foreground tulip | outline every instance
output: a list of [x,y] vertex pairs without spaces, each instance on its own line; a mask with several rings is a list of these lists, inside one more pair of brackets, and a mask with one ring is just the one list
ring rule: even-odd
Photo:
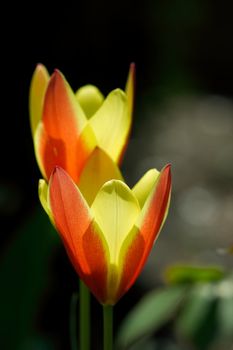
[[135,186],[132,190],[120,180],[112,180],[105,183],[98,192],[91,207],[87,203],[78,188],[67,173],[62,169],[58,167],[54,170],[48,185],[44,180],[40,180],[39,193],[41,203],[60,234],[70,259],[76,271],[98,300],[103,304],[114,305],[126,292],[132,285],[141,271],[165,220],[168,210],[171,187],[171,181],[170,166],[168,165],[160,172],[154,169],[147,172]]
[[[113,178],[122,179],[116,164],[120,163],[126,148],[132,121],[132,115],[134,92],[134,64],[130,68],[125,92],[119,89],[113,90],[105,99],[100,91],[94,85],[87,85],[79,89],[75,94],[62,74],[57,69],[50,78],[45,66],[39,64],[34,73],[30,90],[30,119],[36,157],[44,179],[48,180],[55,166],[60,166],[67,171],[74,181],[82,189],[86,190],[86,181],[87,171],[82,174],[86,166],[97,174],[101,173],[101,181],[106,181]],[[103,163],[106,169],[110,169],[106,175],[103,169]],[[98,189],[103,182],[98,184]],[[93,188],[89,192],[94,193]]]

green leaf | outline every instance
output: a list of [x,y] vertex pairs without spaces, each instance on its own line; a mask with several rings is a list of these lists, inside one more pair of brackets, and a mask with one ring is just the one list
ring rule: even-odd
[[129,350],[155,350],[156,348],[155,342],[151,339],[142,339],[138,341],[136,341],[138,342],[129,347]]
[[200,282],[205,282],[216,281],[220,280],[224,277],[225,273],[224,273],[223,269],[222,269],[218,267],[206,267],[188,266],[174,265],[176,266],[171,266],[166,270],[165,274],[165,278],[168,283],[173,284],[187,283]]
[[141,299],[141,300],[130,312],[126,317],[121,325],[117,339],[117,344],[121,350],[134,343],[140,339],[144,337],[149,335],[164,325],[168,321],[169,321],[180,304],[181,301],[184,297],[187,289],[183,286],[175,286],[170,288],[166,288],[151,292]]
[[171,341],[171,339],[166,339],[160,338],[160,339],[153,340],[155,339],[144,339],[137,341],[138,342],[134,344],[127,349],[130,350],[173,350],[184,350],[183,346],[181,349],[180,345],[178,345]]
[[213,340],[216,334],[217,326],[217,316],[216,309],[217,303],[216,292],[214,284],[204,284],[194,287],[188,298],[187,302],[184,306],[182,311],[180,314],[176,323],[176,330],[178,335],[182,338],[187,340],[195,345],[199,349],[206,349],[207,345]]
[[1,305],[0,320],[0,349],[17,350],[34,334],[34,327],[36,315],[38,311],[39,303],[40,299],[45,291],[49,280],[49,263],[54,250],[59,241],[57,233],[54,230],[47,217],[40,208],[35,211],[30,219],[21,230],[16,233],[14,238],[1,259],[0,268],[0,279],[1,283],[0,294]]
[[220,330],[220,334],[221,334],[223,338],[228,338],[233,339],[233,279],[223,281],[220,285],[219,283],[218,289],[219,295],[220,297],[218,305],[218,317]]

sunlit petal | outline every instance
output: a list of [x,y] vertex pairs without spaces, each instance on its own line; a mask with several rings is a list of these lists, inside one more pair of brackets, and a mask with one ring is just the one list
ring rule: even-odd
[[88,124],[82,131],[80,135],[70,143],[58,138],[54,138],[48,135],[43,123],[40,123],[37,129],[34,142],[36,158],[41,171],[44,177],[48,181],[51,174],[55,166],[59,166],[66,170],[75,182],[77,183],[79,179],[80,174],[87,161],[87,160],[95,148],[96,146],[96,139],[92,129]]
[[126,85],[125,90],[128,100],[128,112],[132,119],[134,105],[135,91],[135,72],[136,68],[134,63],[131,63],[130,66],[128,77]]
[[50,136],[57,139],[61,139],[67,142],[71,141],[72,142],[82,130],[86,124],[86,119],[85,115],[68,83],[60,71],[56,70],[51,77],[48,86],[45,96],[43,114],[43,122],[47,133]]
[[160,172],[155,169],[150,169],[136,184],[133,188],[132,190],[134,194],[138,200],[141,208],[142,208],[145,202],[145,201],[149,194],[152,188],[155,184],[158,179]]
[[109,247],[110,255],[110,260],[112,264],[118,264],[119,253],[123,242],[135,223],[140,211],[140,207],[137,200],[128,186],[121,181],[117,180],[111,180],[104,184],[98,193],[91,207],[95,219],[103,233]]
[[38,125],[42,117],[42,114],[44,98],[46,90],[49,80],[49,75],[47,70],[45,66],[41,64],[38,64],[34,72],[31,83],[30,87],[29,98],[29,106],[30,120],[32,135],[33,137],[35,133]]
[[127,80],[126,84],[125,91],[127,98],[128,109],[127,111],[128,115],[127,122],[128,120],[127,131],[124,140],[124,145],[118,158],[118,164],[121,164],[128,144],[131,130],[132,126],[133,114],[134,110],[135,90],[135,64],[131,63]]
[[53,223],[53,219],[50,206],[49,204],[48,191],[48,185],[46,181],[42,179],[39,180],[38,192],[40,201],[42,206],[49,217],[52,223]]
[[101,149],[97,147],[93,152],[87,161],[79,179],[78,186],[89,205],[91,205],[98,191],[104,183],[110,180],[114,179],[123,180],[120,170],[110,157]]
[[120,298],[133,284],[140,273],[152,248],[153,244],[157,238],[164,222],[164,217],[166,214],[168,207],[170,198],[171,186],[171,177],[170,166],[166,166],[161,172],[157,182],[155,184],[148,196],[141,212],[134,227],[122,245],[122,250],[120,254],[123,265],[121,280],[118,292],[118,298]]
[[105,150],[112,159],[116,162],[118,162],[126,141],[130,126],[130,117],[129,119],[127,100],[125,93],[119,89],[116,89],[109,94],[102,105],[93,117],[89,119],[90,124],[92,127],[96,135],[99,147]]
[[101,302],[105,300],[106,296],[107,276],[107,264],[106,260],[108,256],[108,251],[104,242],[104,238],[100,230],[94,221],[90,210],[86,202],[78,188],[65,171],[60,168],[56,168],[50,179],[49,190],[50,205],[56,227],[62,238],[69,256],[74,267],[79,275]]
[[76,97],[86,116],[89,119],[99,109],[102,104],[104,100],[104,96],[103,95],[97,87],[93,85],[86,85],[82,87],[76,92]]

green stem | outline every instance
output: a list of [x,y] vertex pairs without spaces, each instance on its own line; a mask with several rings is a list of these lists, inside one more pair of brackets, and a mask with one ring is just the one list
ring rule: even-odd
[[103,335],[104,339],[104,350],[112,350],[113,348],[113,306],[109,305],[103,305],[103,321],[104,325],[103,329],[104,333]]
[[89,290],[84,283],[80,280],[80,311],[79,328],[80,346],[80,350],[89,350],[90,348],[90,294]]
[[76,350],[78,349],[77,336],[77,305],[78,297],[77,293],[74,293],[71,298],[70,309],[70,334],[71,350]]

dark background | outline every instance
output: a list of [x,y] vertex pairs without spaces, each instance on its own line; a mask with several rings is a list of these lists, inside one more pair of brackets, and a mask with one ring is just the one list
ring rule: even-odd
[[[72,2],[61,5],[57,4],[53,6],[41,2],[36,5],[28,5],[23,8],[18,4],[3,10],[2,16],[6,21],[2,21],[1,36],[2,120],[1,155],[3,167],[1,174],[1,186],[8,185],[10,190],[17,192],[14,202],[16,213],[20,211],[18,219],[10,222],[10,227],[16,225],[37,200],[34,189],[40,176],[35,162],[28,120],[28,91],[31,77],[37,63],[44,63],[51,74],[56,67],[64,73],[74,90],[87,83],[92,83],[98,86],[105,94],[117,86],[124,87],[129,63],[135,61],[137,68],[137,95],[136,105],[138,109],[145,107],[144,97],[153,91],[152,99],[167,97],[170,94],[194,91],[198,93],[206,92],[232,97],[233,65],[233,47],[232,42],[233,26],[231,17],[233,6],[230,2],[192,0],[188,2],[180,1],[147,1],[143,4],[121,1],[107,5],[103,2]],[[144,122],[143,115],[138,113],[136,108],[136,123]],[[2,211],[8,210],[7,204],[2,200]]]
[[[197,95],[210,94],[219,95],[232,99],[233,63],[233,47],[232,43],[233,27],[232,17],[233,4],[229,1],[176,0],[135,2],[119,1],[106,3],[99,1],[57,3],[53,5],[41,2],[31,3],[26,6],[10,3],[1,9],[1,135],[0,212],[2,221],[0,238],[5,280],[1,280],[5,291],[0,302],[6,312],[12,312],[8,323],[3,321],[5,329],[1,338],[5,341],[10,333],[15,334],[21,319],[17,314],[24,311],[23,298],[14,304],[21,303],[21,311],[13,309],[14,301],[9,307],[7,296],[17,299],[20,293],[27,295],[27,283],[23,292],[22,286],[27,276],[17,270],[17,265],[24,261],[25,253],[21,248],[29,241],[25,237],[25,242],[20,245],[20,235],[33,227],[32,223],[36,215],[38,222],[47,220],[38,205],[37,185],[40,174],[35,160],[29,124],[28,105],[28,93],[31,77],[37,63],[42,62],[52,74],[54,68],[59,68],[65,75],[74,90],[87,83],[95,84],[106,94],[115,87],[124,87],[130,62],[135,61],[137,69],[137,81],[135,123],[133,127],[132,140],[140,133],[140,127],[148,122],[145,111],[149,104],[161,105],[169,96],[193,94]],[[57,349],[68,349],[68,337],[67,323],[70,293],[76,288],[76,278],[62,249],[56,247],[54,252],[49,259],[51,265],[48,286],[42,291],[43,298],[36,299],[37,305],[32,334],[37,333],[56,341]],[[38,242],[33,240],[31,231],[28,251],[30,251],[26,266],[38,255],[41,255],[46,244],[41,249]],[[130,296],[125,297],[119,310],[126,310],[142,292],[139,285]],[[2,349],[19,349],[8,342]],[[128,173],[129,181],[132,170],[127,170],[127,155],[124,167]],[[125,311],[116,311],[119,321],[123,316]],[[94,304],[94,312],[99,315],[99,308]],[[7,256],[11,256],[10,264],[4,262]],[[12,324],[11,332],[7,327]],[[11,254],[11,247],[16,250]],[[30,277],[27,282],[30,286]]]

